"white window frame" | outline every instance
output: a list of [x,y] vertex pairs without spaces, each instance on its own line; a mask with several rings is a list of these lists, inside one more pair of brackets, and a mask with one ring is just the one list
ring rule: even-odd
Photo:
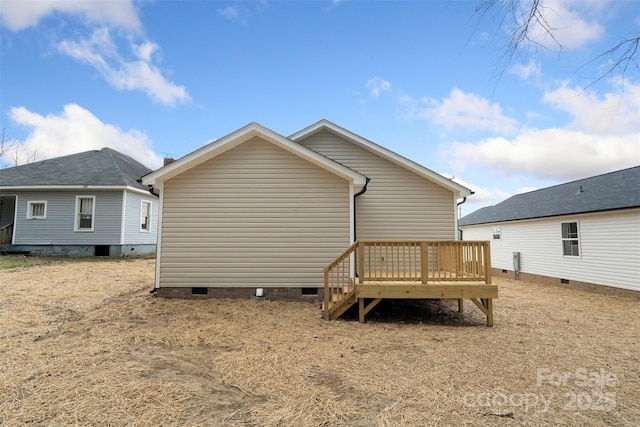
[[494,226],[492,229],[492,240],[501,240],[502,233],[501,226]]
[[[75,210],[74,231],[79,232],[93,232],[95,225],[95,215],[96,201],[96,197],[92,195],[77,195],[75,199]],[[80,211],[79,213],[80,207],[80,199],[92,199],[91,225],[91,228],[80,228],[80,217],[79,219]]]
[[[149,232],[151,231],[152,211],[152,202],[147,200],[141,200],[140,221],[140,232]],[[147,229],[143,228],[144,220],[144,206],[148,204],[148,210],[147,214],[148,218],[147,225]]]
[[[27,214],[26,218],[29,219],[46,219],[47,213],[47,201],[28,201],[27,204]],[[40,204],[44,205],[43,214],[44,215],[33,215],[33,206]]]
[[[561,223],[561,235],[562,253],[564,257],[580,258],[582,252],[580,240],[580,226],[579,221],[566,221]],[[578,252],[577,254],[569,253],[565,253],[565,242],[570,242],[575,240],[577,243],[577,248]],[[576,224],[576,237],[569,236],[565,236],[564,229],[564,224]]]

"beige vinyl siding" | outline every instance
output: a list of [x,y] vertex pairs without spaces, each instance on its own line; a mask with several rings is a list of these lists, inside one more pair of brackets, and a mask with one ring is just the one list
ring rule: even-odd
[[323,267],[348,247],[350,238],[350,209],[349,182],[293,154],[259,138],[254,138],[163,183],[162,246],[160,272],[160,287],[323,287]]
[[298,142],[326,156],[371,178],[366,193],[356,198],[357,239],[421,239],[434,240],[455,239],[455,200],[452,192],[408,170],[346,140],[324,129]]
[[[557,217],[553,218],[462,227],[464,240],[491,240],[491,248],[492,268],[513,270],[512,253],[516,251],[521,253],[521,272],[640,291],[640,215],[639,209],[602,213]],[[579,222],[580,257],[562,256],[561,227],[562,222]],[[499,242],[491,239],[492,227],[499,224],[502,229],[502,238]]]

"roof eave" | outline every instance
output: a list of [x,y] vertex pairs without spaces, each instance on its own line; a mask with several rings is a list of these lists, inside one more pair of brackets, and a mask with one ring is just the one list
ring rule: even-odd
[[233,148],[242,143],[254,137],[258,136],[310,162],[354,183],[358,187],[364,186],[366,182],[365,176],[309,149],[296,142],[277,133],[255,122],[243,127],[194,151],[155,171],[142,177],[142,185],[157,185]]
[[294,141],[299,141],[325,129],[385,158],[390,161],[415,173],[422,177],[431,181],[453,192],[457,198],[467,197],[473,194],[473,191],[417,163],[360,136],[341,127],[325,119],[323,119],[291,135],[289,138]]
[[592,214],[634,209],[640,209],[640,206],[629,206],[625,207],[620,207],[604,209],[592,210],[588,210],[555,214],[540,216],[529,217],[525,217],[506,219],[501,219],[478,222],[467,224],[458,224],[462,227],[469,226],[484,225],[520,221],[527,221],[560,217]]
[[0,191],[4,192],[17,191],[32,191],[36,190],[43,191],[53,191],[76,190],[128,190],[146,193],[147,190],[129,185],[19,185],[15,186],[0,186]]

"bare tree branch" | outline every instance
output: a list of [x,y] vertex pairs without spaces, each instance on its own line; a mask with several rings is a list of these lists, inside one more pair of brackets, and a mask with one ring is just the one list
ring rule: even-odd
[[17,166],[23,164],[33,163],[40,160],[42,157],[37,147],[31,150],[27,150],[24,146],[18,143],[12,143],[7,141],[6,138],[5,129],[2,129],[2,136],[0,142],[0,169],[10,167]]
[[610,49],[587,62],[583,67],[594,64],[607,61],[611,64],[607,67],[589,84],[584,88],[589,88],[604,79],[605,77],[612,76],[618,71],[623,79],[623,84],[630,66],[640,70],[640,66],[638,62],[638,52],[640,45],[640,36],[638,37],[623,40]]
[[4,127],[2,130],[2,134],[0,142],[0,168],[8,167],[8,163],[4,160],[5,155],[9,155],[8,154],[12,147],[12,146],[13,145],[6,141],[6,135]]
[[[548,49],[535,34],[538,29],[547,37],[555,43],[561,51],[565,48],[555,36],[557,29],[552,26],[546,17],[551,9],[543,4],[544,0],[531,0],[530,3],[524,0],[484,0],[479,3],[475,11],[479,20],[485,20],[489,13],[500,15],[499,29],[508,26],[512,26],[503,49],[501,75],[506,71],[516,55],[529,47],[529,43],[538,48]],[[610,61],[610,66],[605,67],[603,71],[598,71],[587,88],[608,77],[612,77],[618,72],[624,79],[632,66],[640,70],[638,59],[640,44],[640,37],[634,37],[622,40],[610,49],[598,55],[579,68]]]

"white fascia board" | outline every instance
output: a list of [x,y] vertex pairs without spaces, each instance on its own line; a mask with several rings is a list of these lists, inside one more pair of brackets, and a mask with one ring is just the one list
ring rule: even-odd
[[293,134],[289,138],[294,141],[299,141],[308,137],[316,133],[321,130],[326,129],[337,135],[350,141],[361,147],[397,164],[417,174],[422,177],[431,181],[454,192],[457,198],[470,196],[473,192],[469,189],[425,167],[390,150],[364,138],[337,125],[325,119],[323,119],[318,122],[311,125]]
[[180,174],[256,136],[292,153],[303,159],[347,180],[353,182],[356,188],[361,188],[365,185],[366,177],[359,173],[295,142],[257,123],[250,124],[204,146],[165,166],[143,177],[141,182],[145,185],[156,185]]

